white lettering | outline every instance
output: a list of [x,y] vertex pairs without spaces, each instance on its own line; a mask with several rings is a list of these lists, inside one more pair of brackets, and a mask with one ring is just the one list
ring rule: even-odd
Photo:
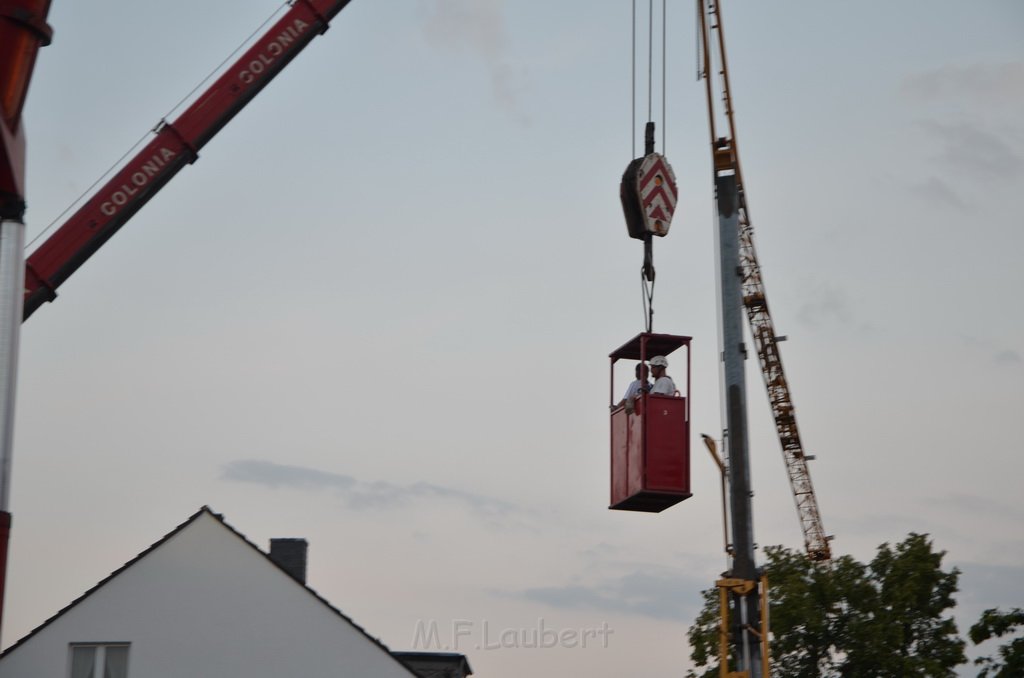
[[483,649],[488,650],[500,649],[500,644],[492,643],[489,637],[489,623],[486,619],[482,621],[483,631]]
[[546,648],[554,648],[558,641],[558,635],[556,631],[545,627],[544,619],[541,617],[538,621],[541,637],[541,647]]
[[126,204],[131,197],[136,195],[143,188],[165,167],[168,160],[177,156],[174,151],[166,147],[161,147],[158,151],[142,164],[139,169],[131,174],[128,183],[124,183],[110,195],[108,200],[101,203],[100,208],[101,213],[107,216],[113,216],[118,212],[118,208]]
[[418,620],[414,632],[414,637],[412,645],[414,649],[423,649],[427,650],[434,649],[440,649],[441,645],[436,621],[431,620],[429,624],[425,626],[423,620]]
[[264,72],[266,68],[284,54],[285,50],[304,32],[308,29],[309,25],[300,19],[295,19],[292,25],[284,28],[266,47],[264,53],[260,54],[244,68],[238,72],[238,79],[245,85],[252,84],[260,74]]
[[459,652],[460,638],[464,637],[468,637],[472,635],[473,624],[472,621],[466,620],[453,620],[453,651]]
[[602,648],[608,648],[608,642],[609,636],[615,631],[610,628],[606,620],[602,625],[600,632],[602,636]]

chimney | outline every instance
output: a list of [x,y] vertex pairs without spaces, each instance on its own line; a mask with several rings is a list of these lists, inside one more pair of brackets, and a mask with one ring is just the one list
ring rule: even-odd
[[307,557],[308,543],[304,538],[271,538],[270,543],[270,551],[269,556],[271,560],[302,584],[306,584]]

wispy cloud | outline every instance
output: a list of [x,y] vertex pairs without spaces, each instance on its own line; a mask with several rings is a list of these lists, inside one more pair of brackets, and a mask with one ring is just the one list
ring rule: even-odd
[[967,335],[960,335],[959,339],[964,346],[976,353],[990,360],[992,364],[998,367],[1012,367],[1024,365],[1024,358],[1018,350],[1008,347],[990,339],[986,339]]
[[471,509],[475,515],[491,520],[508,518],[525,510],[509,502],[457,489],[425,482],[402,485],[381,481],[365,482],[351,476],[305,467],[279,464],[260,460],[237,460],[227,464],[222,471],[221,478],[225,480],[255,484],[277,489],[288,489],[312,491],[334,491],[352,510],[387,509],[408,506],[419,501],[442,500],[458,502]]
[[939,146],[937,158],[955,168],[979,174],[984,178],[1015,178],[1024,172],[1024,160],[1011,144],[1002,137],[967,122],[947,123],[927,120],[918,124]]
[[848,298],[844,290],[827,283],[822,285],[808,286],[806,289],[809,297],[800,306],[797,317],[800,322],[806,326],[816,328],[832,322],[842,325],[849,325],[853,319]]
[[480,61],[487,70],[493,95],[498,103],[522,122],[528,122],[522,111],[517,94],[518,83],[508,60],[508,33],[503,11],[504,7],[502,0],[429,0],[423,6],[423,28],[428,41],[440,49],[466,54]]
[[932,175],[926,182],[911,185],[911,190],[919,195],[928,202],[946,206],[962,212],[968,211],[969,206],[949,184]]
[[1024,363],[1024,359],[1019,352],[1011,349],[1005,349],[996,352],[993,358],[994,363],[1001,366],[1019,365]]
[[966,514],[974,517],[979,523],[999,518],[1005,518],[1013,520],[1024,520],[1024,509],[1013,505],[1001,502],[984,495],[957,493],[930,498],[926,502],[932,511],[939,507],[952,509],[961,514]]
[[619,577],[605,580],[594,585],[578,584],[531,588],[516,592],[503,592],[496,594],[501,596],[523,599],[557,608],[602,611],[610,613],[627,613],[662,620],[689,622],[696,616],[698,602],[693,593],[707,587],[707,582],[666,568],[652,566],[635,570]]
[[905,77],[901,85],[901,92],[909,98],[927,103],[944,100],[960,100],[983,107],[1015,105],[1024,103],[1024,62],[1008,62],[1004,63],[984,63],[965,65],[949,65]]

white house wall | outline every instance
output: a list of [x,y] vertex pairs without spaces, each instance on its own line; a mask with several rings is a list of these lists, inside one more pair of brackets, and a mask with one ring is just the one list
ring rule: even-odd
[[0,678],[63,678],[69,675],[68,648],[70,643],[129,642],[129,678],[280,678],[284,676],[300,678],[408,678],[413,674],[372,641],[205,511],[179,532],[91,594],[0,660]]

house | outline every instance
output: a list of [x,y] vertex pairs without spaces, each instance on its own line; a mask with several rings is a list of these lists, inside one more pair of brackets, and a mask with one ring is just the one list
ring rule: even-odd
[[[206,506],[179,526],[0,654],[0,678],[175,678],[181,676],[214,676],[221,678],[408,678],[422,675],[305,584],[305,539],[272,540],[270,554],[263,552]],[[455,657],[417,657],[428,666],[460,667],[461,677],[471,673],[462,656]]]

